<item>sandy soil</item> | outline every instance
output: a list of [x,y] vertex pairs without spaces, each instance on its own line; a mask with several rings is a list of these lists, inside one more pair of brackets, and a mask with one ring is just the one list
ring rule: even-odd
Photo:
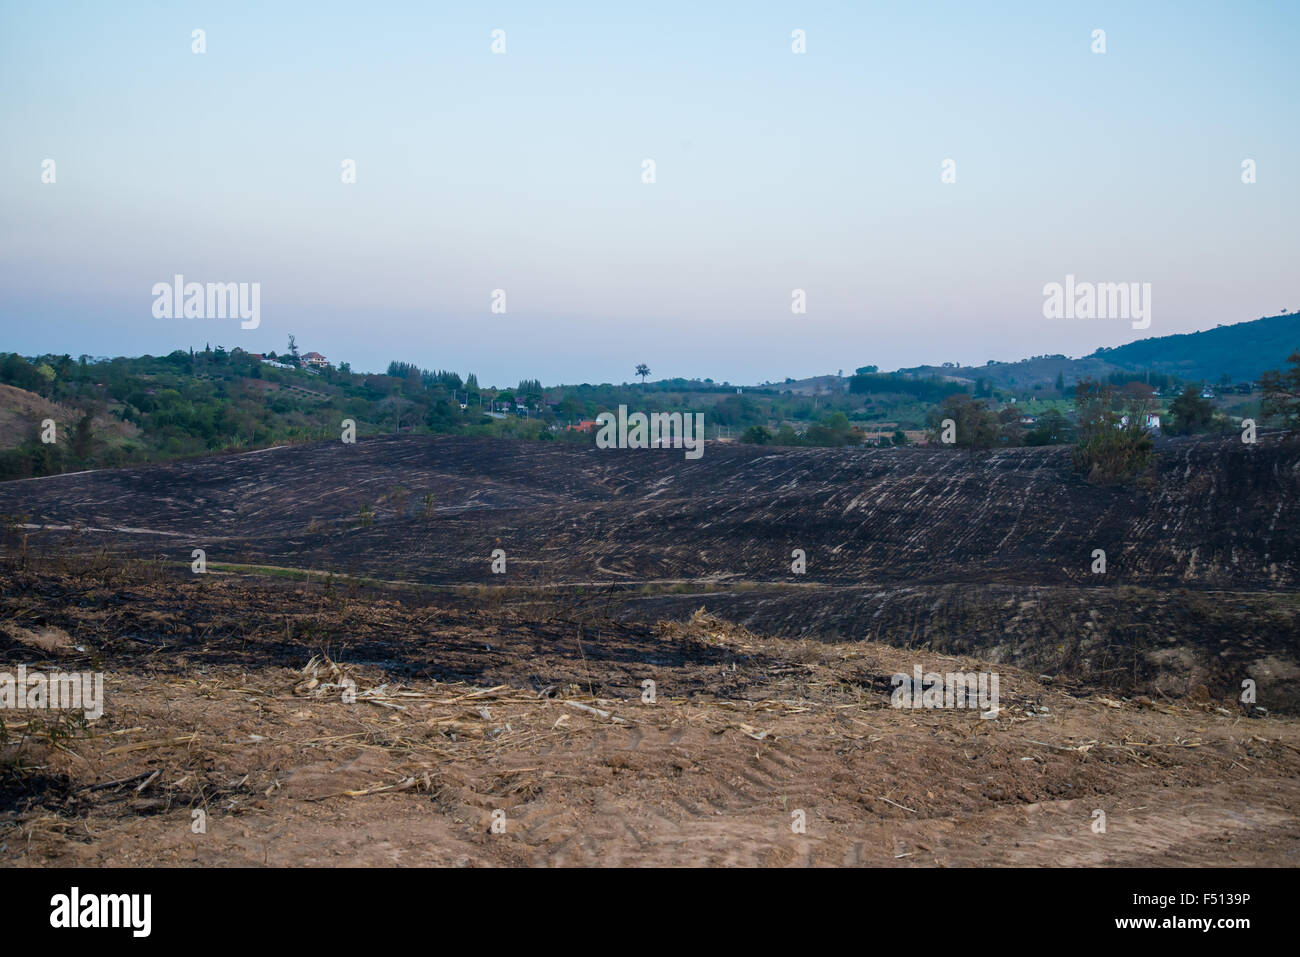
[[[1238,705],[1196,697],[1125,700],[1002,666],[868,642],[830,643],[764,638],[703,613],[686,622],[636,627],[574,615],[571,609],[451,608],[381,598],[351,599],[297,586],[227,577],[203,583],[98,581],[91,576],[35,581],[4,577],[0,660],[67,669],[103,668],[108,702],[103,718],[85,727],[32,724],[29,713],[7,712],[0,785],[0,860],[7,864],[404,865],[1296,865],[1300,860],[1300,724],[1291,718],[1247,717]],[[926,670],[999,672],[1002,711],[992,720],[967,711],[910,711],[889,707],[890,674]],[[646,678],[656,682],[654,704],[641,700]]]

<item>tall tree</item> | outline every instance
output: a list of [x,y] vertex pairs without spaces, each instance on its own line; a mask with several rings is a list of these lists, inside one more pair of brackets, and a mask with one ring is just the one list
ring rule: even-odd
[[1200,389],[1194,385],[1189,385],[1170,403],[1170,410],[1173,421],[1170,431],[1176,434],[1187,435],[1209,431],[1212,425],[1215,411],[1214,404],[1200,396]]
[[954,444],[958,447],[967,448],[973,456],[978,450],[989,448],[999,440],[999,420],[983,400],[974,400],[965,393],[957,393],[946,398],[943,404],[930,414],[930,423],[936,437],[941,439],[944,429],[943,420],[952,419],[954,427]]
[[93,419],[91,411],[86,411],[78,421],[72,439],[72,452],[79,459],[87,459],[91,456],[93,435],[92,430]]
[[1300,428],[1300,349],[1289,356],[1290,369],[1281,370],[1269,370],[1261,375],[1260,383],[1263,394],[1262,411],[1265,416],[1279,418],[1284,428],[1293,429]]

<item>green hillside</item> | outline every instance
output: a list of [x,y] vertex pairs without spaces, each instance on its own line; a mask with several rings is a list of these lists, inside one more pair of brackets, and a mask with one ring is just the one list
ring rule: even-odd
[[1254,381],[1264,370],[1281,367],[1289,355],[1300,348],[1300,314],[1282,314],[1253,321],[1221,326],[1205,331],[1145,339],[1110,349],[1098,349],[1092,357],[1123,368],[1169,373],[1186,380],[1218,381],[1224,374],[1234,381]]
[[[1229,416],[1260,415],[1260,394],[1250,386],[1265,370],[1284,368],[1288,356],[1300,349],[1300,316],[1286,314],[1197,333],[1148,339],[1076,359],[1054,354],[964,368],[951,363],[885,373],[864,365],[853,374],[741,387],[705,380],[664,379],[657,382],[544,386],[538,379],[522,380],[515,389],[481,388],[475,377],[393,361],[385,374],[353,373],[347,363],[316,368],[266,361],[242,350],[176,351],[167,356],[95,360],[53,355],[27,357],[0,352],[0,480],[95,468],[122,466],[340,436],[341,422],[351,418],[359,435],[419,432],[581,442],[594,441],[589,425],[598,412],[626,405],[640,412],[699,412],[707,416],[708,438],[783,445],[900,444],[915,440],[935,423],[934,411],[965,396],[984,401],[1012,428],[1005,441],[1019,444],[1021,416],[1070,415],[1076,383],[1088,378],[1119,388],[1136,379],[1168,398],[1204,381],[1218,387],[1217,406],[1202,416],[1206,428],[1220,428]],[[47,439],[46,422],[57,426]]]
[[1104,379],[1119,371],[1161,374],[1192,382],[1220,382],[1225,375],[1234,383],[1255,381],[1263,371],[1283,367],[1289,355],[1300,348],[1300,314],[1284,314],[1193,333],[1149,338],[1113,348],[1100,348],[1088,356],[1073,359],[1064,355],[1037,356],[1013,362],[993,362],[980,366],[923,366],[897,370],[903,374],[925,377],[936,375],[979,388],[981,384],[1006,390],[1049,389],[1059,381],[1068,386],[1083,379]]

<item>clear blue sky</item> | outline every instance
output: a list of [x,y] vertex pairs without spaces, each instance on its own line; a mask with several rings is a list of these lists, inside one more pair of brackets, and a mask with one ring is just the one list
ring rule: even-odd
[[[0,17],[0,351],[154,355],[207,343],[279,351],[292,331],[301,347],[371,370],[397,358],[509,385],[526,376],[553,382],[628,380],[642,360],[654,373],[746,382],[856,368],[1067,353],[1300,309],[1300,3],[972,3],[706,4],[63,3],[2,1]],[[1153,325],[1144,333],[1119,320],[1044,320],[1041,287],[1070,273],[1083,280],[1152,282]],[[191,280],[261,282],[262,326],[247,332],[230,320],[154,319],[150,288],[179,272]],[[808,314],[790,314],[793,288],[807,290]],[[507,290],[507,315],[489,313],[494,288]],[[343,159],[357,161],[357,184],[339,182]],[[1256,160],[1258,183],[1241,184],[1242,159]],[[807,54],[791,53],[793,29],[807,31]],[[206,30],[207,53],[191,53],[192,29]],[[491,30],[506,31],[506,55],[491,53]],[[657,183],[641,183],[642,159],[657,162]],[[1091,53],[1091,31],[1106,30],[1107,53]],[[41,183],[41,162],[56,160],[57,183]],[[945,158],[956,160],[957,183],[940,183]]]

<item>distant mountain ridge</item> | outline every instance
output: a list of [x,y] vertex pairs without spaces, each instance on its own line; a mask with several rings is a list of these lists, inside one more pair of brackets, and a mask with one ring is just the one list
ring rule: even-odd
[[1300,349],[1300,314],[1281,314],[1252,321],[1220,326],[1209,330],[1144,339],[1110,349],[1100,348],[1090,356],[1129,369],[1139,369],[1170,373],[1186,379],[1214,380],[1225,374],[1235,380],[1255,380],[1266,370],[1281,367],[1292,352]]
[[1174,375],[1186,380],[1216,382],[1225,374],[1234,382],[1256,381],[1262,372],[1283,367],[1290,353],[1300,350],[1300,313],[1286,313],[1197,332],[1148,338],[1113,348],[1100,348],[1088,356],[1073,359],[1062,355],[1033,357],[1014,362],[994,362],[981,366],[940,366],[928,365],[896,370],[901,373],[923,376],[935,375],[965,381],[985,380],[990,386],[1011,387],[1051,386],[1060,374],[1067,385],[1084,378],[1098,378],[1117,371],[1148,371]]

